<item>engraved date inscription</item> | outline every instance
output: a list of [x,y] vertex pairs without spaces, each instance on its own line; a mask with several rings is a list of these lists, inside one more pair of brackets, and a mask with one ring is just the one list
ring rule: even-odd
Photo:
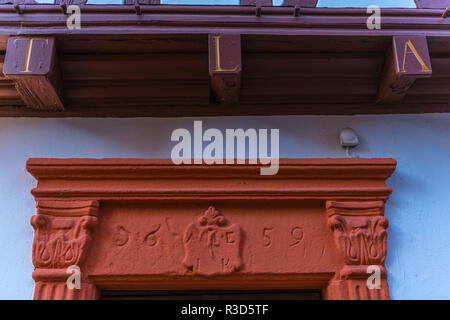
[[[289,247],[294,247],[298,245],[302,242],[304,235],[303,228],[299,226],[293,226],[287,232],[289,232]],[[273,238],[274,228],[268,227],[264,227],[262,230],[262,245],[267,248],[271,247],[273,243]],[[286,232],[286,230],[282,231]]]

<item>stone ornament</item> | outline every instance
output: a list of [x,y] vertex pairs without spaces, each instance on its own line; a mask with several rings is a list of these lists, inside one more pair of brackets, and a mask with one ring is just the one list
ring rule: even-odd
[[208,275],[233,272],[239,269],[241,265],[240,251],[241,235],[240,227],[235,224],[228,226],[224,216],[217,211],[214,206],[210,206],[198,220],[189,225],[186,229],[183,242],[186,250],[185,257],[182,263],[189,269],[196,273]]
[[[321,291],[323,299],[389,299],[387,273],[384,263],[388,253],[386,245],[388,222],[384,215],[384,205],[391,191],[384,182],[394,171],[396,164],[394,159],[280,159],[278,174],[269,177],[261,176],[259,165],[176,165],[167,159],[28,159],[27,169],[37,180],[37,186],[31,191],[37,202],[37,214],[30,220],[35,231],[33,254],[35,288],[34,299],[99,299],[102,290],[186,290],[239,290],[244,282],[247,289],[258,290],[313,288]],[[66,284],[69,267],[76,265],[81,271],[81,285],[80,289],[70,289]],[[371,270],[376,270],[380,279],[378,287],[367,286]]]

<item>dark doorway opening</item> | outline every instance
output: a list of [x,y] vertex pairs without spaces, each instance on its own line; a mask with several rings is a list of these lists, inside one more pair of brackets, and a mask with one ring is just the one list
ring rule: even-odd
[[260,290],[256,291],[228,290],[214,290],[174,291],[103,291],[101,295],[101,300],[320,300],[321,296],[320,291],[316,290]]

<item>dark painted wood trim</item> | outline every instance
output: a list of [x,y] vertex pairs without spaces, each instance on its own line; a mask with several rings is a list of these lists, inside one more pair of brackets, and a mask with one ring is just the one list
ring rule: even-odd
[[383,104],[310,104],[262,105],[245,105],[239,104],[230,106],[226,105],[194,106],[162,106],[140,107],[127,106],[119,107],[72,107],[64,111],[51,111],[41,112],[24,107],[4,107],[0,108],[0,117],[39,117],[48,118],[83,117],[96,117],[100,118],[109,117],[123,118],[138,117],[189,117],[212,116],[260,116],[283,115],[345,115],[368,114],[407,114],[430,113],[446,113],[450,112],[450,103],[428,104],[395,103],[391,104],[381,103]]
[[[381,30],[368,30],[366,24],[367,16],[366,9],[345,9],[276,7],[261,7],[260,16],[256,16],[254,7],[248,6],[190,6],[140,5],[141,15],[137,15],[135,7],[131,5],[91,5],[81,6],[82,20],[82,28],[78,30],[69,30],[66,25],[66,19],[61,19],[63,14],[59,6],[51,5],[20,5],[21,15],[10,5],[0,5],[0,34],[10,35],[25,34],[165,34],[169,33],[186,34],[208,34],[213,26],[215,32],[219,33],[232,31],[248,34],[301,35],[344,35],[349,36],[364,35],[375,36],[398,35],[409,33],[427,36],[450,36],[450,20],[443,18],[444,9],[382,9],[383,22]],[[299,10],[298,16],[294,16],[294,10]]]

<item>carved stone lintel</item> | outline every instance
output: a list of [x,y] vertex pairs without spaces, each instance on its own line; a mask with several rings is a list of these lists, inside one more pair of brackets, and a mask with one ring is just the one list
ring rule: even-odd
[[185,256],[183,263],[188,269],[197,274],[210,275],[225,273],[230,273],[238,270],[241,266],[240,248],[241,244],[241,234],[240,227],[235,224],[228,226],[224,217],[212,206],[196,221],[192,223],[186,228],[183,241],[185,248]]
[[[257,290],[277,287],[281,289],[308,288],[322,288],[327,281],[330,287],[324,289],[328,298],[388,298],[384,271],[382,274],[382,291],[364,290],[368,276],[362,253],[359,257],[354,252],[359,240],[375,244],[375,249],[380,247],[366,227],[361,227],[361,219],[367,219],[371,222],[379,217],[383,218],[383,202],[372,199],[386,200],[391,191],[385,184],[385,180],[393,173],[396,163],[393,159],[281,159],[279,174],[270,179],[260,179],[259,166],[203,166],[193,165],[177,166],[169,159],[28,159],[26,168],[38,181],[32,193],[38,202],[37,218],[32,219],[36,229],[33,260],[37,267],[33,275],[36,282],[35,299],[87,299],[99,297],[95,286],[113,290],[185,290],[222,288],[226,290],[238,290],[243,286]],[[70,263],[79,263],[82,274],[81,291],[70,291],[65,284],[69,279],[66,266]],[[230,208],[225,215],[229,221],[213,207],[197,212],[198,205],[215,202]],[[384,261],[385,253],[377,254],[371,248],[368,257],[375,262]],[[104,213],[93,237],[92,219]],[[97,199],[105,202],[104,212],[98,212],[98,202],[81,199]],[[319,212],[329,214],[333,232],[327,227],[327,220]],[[374,234],[381,234],[386,225],[378,224]],[[355,235],[339,243],[342,233]],[[347,264],[340,256],[350,251]],[[382,243],[384,248],[384,236],[378,236]],[[338,217],[343,221],[331,222]]]
[[[333,232],[336,245],[344,261],[344,265],[331,282],[327,290],[328,299],[389,299],[388,287],[386,279],[386,271],[384,266],[384,262],[387,254],[386,247],[388,221],[384,216],[384,201],[341,202],[335,201],[327,201],[326,206],[328,217],[328,224]],[[368,278],[371,274],[369,266],[376,266],[380,271],[381,286],[377,289],[369,289],[367,283]]]
[[66,288],[66,280],[71,275],[67,271],[67,267],[74,266],[81,267],[90,243],[92,232],[97,222],[97,216],[99,205],[97,201],[38,201],[37,206],[37,215],[31,217],[31,224],[35,231],[33,244],[32,259],[33,263],[36,268],[33,274],[36,283],[34,299],[72,299],[86,297],[95,294],[89,282],[81,273],[82,285],[80,290]]

